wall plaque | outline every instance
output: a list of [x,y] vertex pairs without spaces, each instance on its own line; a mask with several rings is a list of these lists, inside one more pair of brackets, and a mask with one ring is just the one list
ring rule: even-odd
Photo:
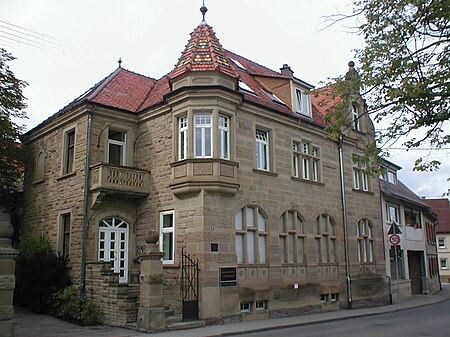
[[224,268],[220,268],[220,286],[236,286],[237,284],[237,268],[235,267],[222,267]]

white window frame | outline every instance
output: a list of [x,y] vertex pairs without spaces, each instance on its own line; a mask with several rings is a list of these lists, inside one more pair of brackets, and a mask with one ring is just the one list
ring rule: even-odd
[[446,258],[440,258],[440,269],[449,269],[448,264],[448,259]]
[[[438,237],[438,248],[443,249],[447,248],[446,247],[446,238],[444,237]],[[442,245],[441,242],[441,238],[442,240]]]
[[307,95],[304,90],[301,89],[295,86],[294,91],[294,106],[295,112],[310,117],[311,115],[311,104],[310,95]]
[[[337,251],[338,247],[337,234],[337,227],[331,217],[327,214],[320,214],[316,219],[315,227],[315,232],[316,258],[318,263],[338,264],[338,255]],[[325,222],[324,226],[321,225],[324,220]]]
[[[109,128],[108,131],[107,138],[108,136],[107,143],[107,162],[110,164],[110,152],[110,146],[113,145],[117,146],[121,149],[120,162],[120,163],[115,165],[125,166],[126,165],[127,145],[127,132],[122,130],[111,128]],[[109,138],[109,133],[112,132],[117,132],[123,134],[123,141],[114,140]]]
[[240,302],[240,312],[246,313],[244,312],[249,312],[251,311],[252,303],[253,302]]
[[188,117],[186,116],[182,116],[178,118],[178,160],[182,160],[187,159],[188,143]]
[[[400,224],[400,210],[399,205],[395,204],[387,203],[386,206],[387,214],[387,218],[388,222],[392,223],[395,222],[396,224]],[[395,218],[392,217],[392,214],[391,209],[395,210],[394,211]]]
[[360,162],[359,160],[355,159],[353,161],[353,188],[356,190],[367,192],[370,190],[370,184],[369,177],[366,171],[366,163],[364,162]]
[[354,130],[361,131],[360,111],[360,109],[359,105],[353,103],[351,111],[352,119],[352,127]]
[[357,225],[357,234],[356,232],[357,240],[357,245],[358,261],[362,263],[370,263],[374,262],[374,242],[373,227],[368,219],[361,219]]
[[[235,246],[237,261],[238,264],[264,264],[268,263],[268,250],[269,244],[268,225],[266,217],[261,212],[259,207],[255,206],[245,206],[236,213],[235,218],[235,228],[236,232],[235,237]],[[253,246],[252,251],[249,246]]]
[[293,154],[293,176],[297,178],[318,182],[320,181],[320,151],[318,147],[314,145],[307,141],[294,141],[292,146]]
[[[213,141],[212,126],[213,128],[212,113],[195,113],[194,116],[194,158],[211,158],[213,155]],[[197,135],[200,135],[200,153],[197,152],[197,148],[198,144]],[[206,135],[209,130],[209,144],[206,139]],[[209,154],[206,154],[208,147],[209,146]],[[207,121],[209,118],[209,122]]]
[[387,170],[387,171],[386,175],[387,179],[388,182],[393,184],[397,184],[397,175],[395,171]]
[[288,210],[281,217],[278,230],[279,232],[279,242],[281,262],[284,263],[305,263],[306,249],[306,239],[304,222],[298,212],[293,210]]
[[262,311],[266,310],[266,301],[264,300],[259,300],[255,302],[255,310],[258,311]]
[[[128,258],[129,236],[130,225],[125,221],[117,217],[109,217],[102,220],[99,225],[98,256],[98,261],[110,261],[114,263],[112,269],[115,273],[119,273],[119,283],[128,283]],[[120,266],[121,260],[124,262],[123,267]],[[122,250],[121,243],[125,244]],[[123,259],[120,257],[121,253],[123,253]],[[111,224],[106,221],[111,219]]]
[[[172,243],[171,241],[172,248],[170,253],[172,258],[173,259],[165,259],[163,256],[162,262],[163,260],[163,264],[174,264],[175,256],[175,242],[176,242],[175,238],[176,223],[175,210],[167,210],[169,211],[164,211],[160,212],[159,229],[160,232],[159,247],[162,252],[165,252],[164,247],[164,234],[172,234]],[[165,216],[171,216],[172,218],[172,227],[168,227],[164,228],[163,225]]]
[[220,114],[219,113],[218,124],[218,133],[219,141],[218,139],[220,156],[221,159],[230,160],[230,118],[227,116]]
[[256,129],[255,137],[256,141],[256,168],[259,170],[268,171],[270,170],[269,159],[269,132],[261,129]]

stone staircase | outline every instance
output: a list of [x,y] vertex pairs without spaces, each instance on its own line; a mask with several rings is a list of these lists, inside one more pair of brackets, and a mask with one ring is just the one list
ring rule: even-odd
[[205,321],[183,321],[182,319],[182,315],[176,315],[173,310],[166,306],[165,309],[166,318],[167,330],[171,331],[180,330],[191,329],[203,327],[205,326]]

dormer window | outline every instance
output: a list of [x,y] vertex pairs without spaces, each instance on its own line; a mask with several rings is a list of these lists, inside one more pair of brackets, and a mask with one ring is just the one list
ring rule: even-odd
[[397,179],[396,172],[394,171],[388,170],[387,173],[387,181],[390,183],[395,184],[397,183]]
[[305,93],[304,91],[299,88],[295,88],[294,102],[294,106],[295,112],[308,116],[311,116],[311,107],[310,96]]

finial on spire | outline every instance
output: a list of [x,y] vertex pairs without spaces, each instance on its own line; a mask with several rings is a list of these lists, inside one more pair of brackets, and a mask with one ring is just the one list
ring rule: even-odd
[[349,61],[351,62],[348,62],[349,69],[345,76],[346,79],[349,79],[356,75],[357,73],[354,67],[355,67],[355,63],[353,61]]
[[202,22],[202,23],[206,23],[205,19],[205,15],[208,10],[205,6],[205,1],[203,0],[203,5],[200,9],[201,12],[203,17]]
[[121,56],[118,61],[119,67],[120,69],[121,67],[122,62],[121,58]]

